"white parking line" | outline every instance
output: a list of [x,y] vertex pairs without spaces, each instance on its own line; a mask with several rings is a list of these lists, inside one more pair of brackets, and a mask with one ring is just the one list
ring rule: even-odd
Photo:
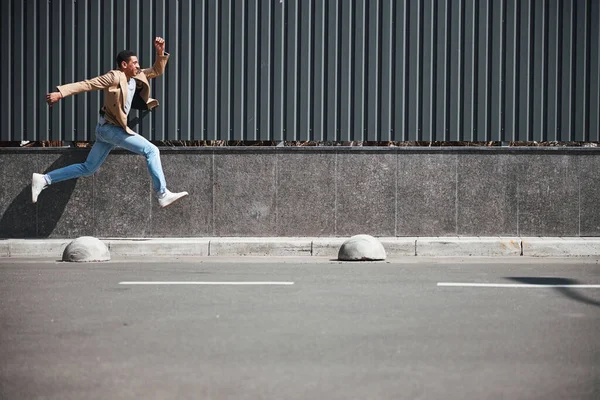
[[441,282],[436,285],[439,287],[470,287],[493,288],[600,288],[600,285],[590,284],[511,284],[489,283],[471,283],[449,282]]
[[293,285],[295,282],[222,282],[208,281],[204,282],[184,281],[133,281],[131,282],[119,282],[120,285]]

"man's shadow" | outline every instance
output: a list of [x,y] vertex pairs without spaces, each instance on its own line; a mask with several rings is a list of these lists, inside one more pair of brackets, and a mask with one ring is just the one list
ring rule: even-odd
[[[508,277],[506,278],[521,283],[526,284],[549,285],[572,285],[579,284],[579,282],[575,280],[566,278],[542,277]],[[579,302],[598,307],[600,307],[600,302],[583,295],[572,288],[566,287],[557,287],[552,288],[566,297]]]
[[[46,188],[38,199],[38,204],[33,204],[31,198],[31,181],[25,186],[0,217],[0,238],[47,238],[52,234],[62,216],[75,188],[77,180],[72,179]],[[75,163],[85,162],[88,151],[70,151],[61,156],[46,169],[44,173]],[[39,203],[43,201],[43,210],[38,211]],[[36,172],[32,166],[31,173]]]

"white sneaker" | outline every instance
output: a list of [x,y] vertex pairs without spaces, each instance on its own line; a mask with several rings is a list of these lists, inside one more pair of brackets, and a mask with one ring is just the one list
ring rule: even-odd
[[163,196],[158,198],[158,202],[160,206],[160,207],[164,208],[169,206],[173,204],[182,198],[188,195],[187,191],[177,193],[173,193],[168,190],[166,190],[166,192],[162,195]]
[[43,174],[33,173],[32,180],[32,203],[36,203],[39,195],[48,185],[45,178]]

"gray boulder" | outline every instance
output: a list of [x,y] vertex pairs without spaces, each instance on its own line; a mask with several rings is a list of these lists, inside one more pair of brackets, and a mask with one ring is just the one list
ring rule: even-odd
[[69,244],[64,250],[62,260],[70,262],[89,262],[110,261],[110,253],[106,245],[101,241],[94,237],[84,236],[76,239]]
[[368,235],[355,235],[344,242],[340,248],[338,254],[338,259],[342,261],[370,261],[385,260],[386,256],[386,252],[381,242],[372,236]]

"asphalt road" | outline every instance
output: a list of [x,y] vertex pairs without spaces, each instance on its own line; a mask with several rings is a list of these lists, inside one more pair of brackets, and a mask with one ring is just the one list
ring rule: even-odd
[[[379,263],[342,263],[321,259],[220,259],[208,258],[123,260],[92,264],[70,264],[50,260],[0,259],[0,399],[460,399],[600,399],[600,289],[575,287],[446,287],[438,283],[549,284],[553,285],[600,284],[600,266],[595,259],[426,259],[414,257]],[[221,283],[223,284],[132,285],[132,282],[146,282]]]

